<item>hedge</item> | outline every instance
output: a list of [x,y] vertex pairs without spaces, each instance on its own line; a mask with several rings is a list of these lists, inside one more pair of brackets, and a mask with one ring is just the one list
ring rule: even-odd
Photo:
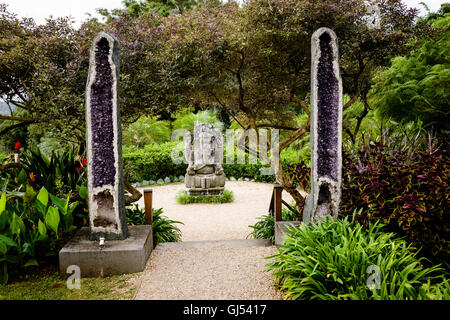
[[[129,178],[131,183],[152,180],[164,179],[166,176],[171,178],[185,175],[187,167],[186,163],[175,164],[172,160],[172,151],[175,147],[179,148],[179,157],[183,156],[184,147],[182,143],[174,141],[161,144],[147,145],[141,148],[133,147],[124,147],[123,152],[124,169],[129,172]],[[237,164],[239,163],[228,164],[224,163],[223,167],[225,174],[228,178],[232,177],[237,178],[246,178],[257,181],[266,182],[275,182],[275,175],[262,175],[260,169],[267,166],[258,161],[256,164],[248,164],[248,155],[246,155],[246,164]],[[288,160],[282,158],[282,163],[283,167],[287,164]]]
[[155,181],[160,178],[170,177],[184,175],[186,172],[187,165],[185,163],[175,164],[171,159],[172,149],[180,142],[166,142],[168,143],[147,145],[141,148],[133,147],[125,147],[123,150],[123,155],[124,171],[128,171],[130,182],[140,182],[144,180],[153,180]]

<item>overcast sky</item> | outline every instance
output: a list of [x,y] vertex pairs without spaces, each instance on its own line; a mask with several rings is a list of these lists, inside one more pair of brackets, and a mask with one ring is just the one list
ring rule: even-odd
[[[50,16],[56,17],[67,16],[72,16],[76,26],[79,26],[83,20],[87,19],[87,12],[98,17],[96,13],[96,8],[103,8],[112,9],[122,7],[122,0],[73,0],[68,1],[64,0],[0,0],[0,3],[4,3],[8,4],[9,11],[15,13],[20,17],[33,17],[38,24],[44,23],[46,18]],[[439,9],[441,4],[450,1],[448,0],[402,0],[410,7],[415,7],[421,9],[421,14],[425,13],[424,8],[418,3],[422,1],[428,5],[431,11],[435,11]]]

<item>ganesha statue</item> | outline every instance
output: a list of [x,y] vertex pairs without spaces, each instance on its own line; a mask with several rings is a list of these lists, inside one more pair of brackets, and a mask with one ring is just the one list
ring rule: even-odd
[[226,179],[222,166],[223,154],[223,146],[222,135],[220,131],[216,129],[210,124],[202,124],[195,125],[193,133],[187,132],[184,137],[185,149],[185,158],[188,164],[187,171],[185,177],[185,183],[188,194],[193,195],[220,195],[223,193]]

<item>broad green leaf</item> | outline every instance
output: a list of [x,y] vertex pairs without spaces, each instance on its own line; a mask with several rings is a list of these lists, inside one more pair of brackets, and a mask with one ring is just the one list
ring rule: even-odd
[[76,202],[75,202],[71,204],[70,205],[68,209],[68,213],[72,215],[74,210],[75,210],[79,203],[77,200]]
[[6,192],[3,192],[0,198],[0,215],[5,211],[6,205]]
[[68,212],[70,197],[72,190],[70,190],[67,196],[64,207],[64,214],[66,214]]
[[84,185],[80,187],[79,192],[80,197],[84,200],[87,200],[88,198],[88,191],[86,187],[86,185],[85,187]]
[[59,197],[54,196],[51,194],[49,194],[50,198],[52,202],[61,212],[64,216],[67,212],[67,206],[66,208],[67,202],[63,200],[58,198]]
[[40,202],[46,207],[48,203],[48,191],[44,188],[46,187],[42,187],[37,196],[37,200]]
[[47,209],[46,206],[44,206],[41,202],[36,199],[33,204],[34,206],[38,211],[41,215],[42,218],[44,219]]
[[64,231],[71,231],[69,230],[73,229],[73,218],[72,214],[67,214],[63,216],[64,225],[66,230]]
[[0,233],[0,241],[3,241],[6,245],[15,247],[17,246],[16,242],[15,242],[11,239],[8,237],[4,235],[1,235]]
[[27,181],[27,175],[24,169],[22,169],[19,174],[18,177],[18,183],[21,184],[25,184]]
[[58,211],[57,209],[53,207],[49,207],[49,208],[45,217],[45,224],[53,231],[58,235],[58,228],[60,220],[60,216]]
[[35,198],[36,194],[36,193],[33,188],[29,185],[27,183],[26,190],[24,197],[24,201],[29,203],[30,202]]
[[24,265],[24,267],[35,266],[39,266],[39,264],[36,259],[32,258],[33,259],[29,259]]
[[25,232],[25,226],[22,219],[15,213],[14,213],[10,224],[10,228],[12,233],[18,235],[22,232]]
[[[45,164],[45,166],[47,169],[50,165],[50,161],[44,154],[39,151],[40,158],[42,159]],[[54,157],[51,158],[54,159]]]
[[38,226],[38,230],[41,235],[45,235],[47,234],[47,230],[45,225],[39,218]]
[[5,255],[8,249],[5,243],[1,241],[0,242],[0,255]]
[[39,235],[39,236],[36,241],[43,242],[47,241],[49,237],[47,236],[49,235]]

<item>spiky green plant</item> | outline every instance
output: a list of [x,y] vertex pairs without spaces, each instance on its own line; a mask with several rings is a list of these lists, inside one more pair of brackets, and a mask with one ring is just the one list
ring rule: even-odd
[[[254,230],[247,236],[247,239],[251,237],[257,239],[269,239],[274,242],[274,218],[272,214],[267,214],[269,215],[264,215],[257,218],[259,221],[252,225],[248,226]],[[282,221],[295,221],[297,217],[296,218],[296,213],[286,208],[282,208]]]
[[[158,243],[171,242],[176,242],[181,241],[181,230],[175,224],[183,224],[182,222],[169,219],[168,217],[162,215],[164,209],[160,208],[158,209],[154,209],[152,213],[153,219],[152,225],[153,231],[153,243],[155,247]],[[136,204],[126,207],[127,221],[127,225],[145,225],[145,211]]]
[[160,209],[153,210],[153,222],[152,224],[154,236],[154,244],[166,242],[176,242],[181,241],[181,235],[182,237],[181,230],[174,224],[185,224],[179,221],[172,220],[162,215],[163,211],[161,207]]
[[[275,258],[274,262],[267,264],[267,270],[273,271],[275,282],[285,293],[285,299],[314,299],[333,300],[337,299],[366,300],[443,299],[450,299],[449,283],[442,275],[443,270],[439,265],[428,268],[424,267],[422,263],[424,259],[417,256],[418,251],[402,239],[395,238],[394,233],[386,233],[382,231],[382,224],[378,222],[370,223],[367,228],[355,222],[351,221],[347,218],[335,221],[330,218],[325,219],[316,224],[303,224],[299,227],[290,227],[287,232],[289,236],[274,255],[267,258]],[[375,272],[379,275],[379,282],[373,280],[377,280]]]

